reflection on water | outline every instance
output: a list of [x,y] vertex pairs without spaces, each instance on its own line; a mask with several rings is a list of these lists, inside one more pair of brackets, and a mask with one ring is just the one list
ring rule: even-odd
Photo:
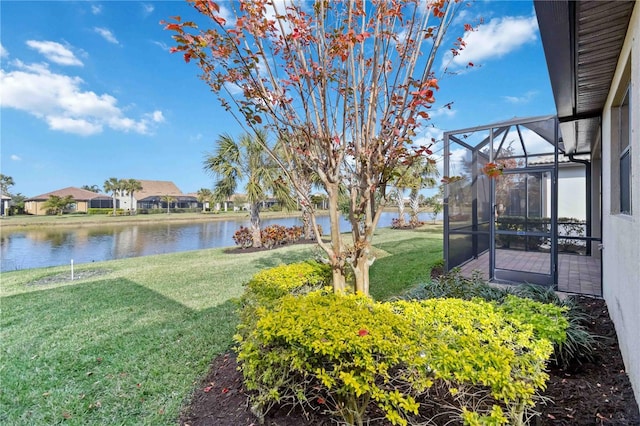
[[[220,247],[234,246],[233,235],[240,226],[249,226],[249,220],[226,220],[194,223],[172,223],[76,227],[44,228],[22,231],[1,232],[0,241],[0,270],[5,271],[69,264],[72,258],[75,264],[115,259]],[[301,226],[300,218],[262,219],[262,227],[277,224],[285,226]],[[396,214],[384,212],[380,220],[379,227],[388,227]],[[327,233],[329,229],[329,221],[327,216],[318,218],[318,222]],[[343,219],[340,228],[345,232],[350,229],[349,224]],[[426,213],[420,220],[428,220]]]

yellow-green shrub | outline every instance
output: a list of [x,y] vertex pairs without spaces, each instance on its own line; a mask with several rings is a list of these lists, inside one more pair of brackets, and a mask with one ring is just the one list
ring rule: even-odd
[[329,285],[331,278],[331,266],[313,261],[308,261],[279,266],[261,271],[255,274],[246,285],[246,290],[241,300],[242,307],[240,312],[241,322],[238,331],[244,335],[253,327],[259,315],[266,310],[270,309],[278,303],[282,297],[291,294],[303,294]]
[[[424,349],[423,355],[436,380],[442,381],[457,400],[463,410],[471,408],[465,406],[469,400],[464,393],[477,395],[483,391],[492,397],[493,402],[482,405],[477,404],[473,406],[475,414],[468,414],[463,418],[470,422],[473,417],[482,424],[500,424],[508,419],[509,424],[520,424],[525,408],[534,405],[533,398],[536,391],[544,388],[548,375],[543,371],[553,350],[552,343],[547,339],[537,337],[533,327],[507,312],[497,308],[493,304],[476,299],[469,301],[458,299],[430,299],[418,302],[402,301],[394,303],[395,308],[408,321],[417,334],[417,344]],[[547,305],[557,315],[562,315],[559,308]],[[471,385],[472,391],[466,391]]]
[[289,294],[303,293],[313,289],[318,289],[329,284],[331,279],[331,270],[329,265],[323,264],[313,261],[308,261],[279,266],[261,271],[255,274],[247,284],[247,292],[253,294],[263,302],[268,304]]
[[[342,416],[348,424],[361,424],[369,400],[375,401],[392,424],[407,424],[407,418],[419,408],[414,396],[419,393],[445,388],[457,405],[460,417],[469,424],[521,424],[525,407],[533,405],[534,392],[543,388],[547,378],[544,369],[552,349],[551,341],[539,336],[532,325],[518,319],[518,315],[480,300],[441,299],[410,302],[377,303],[362,295],[337,295],[324,291],[317,291],[301,296],[286,295],[269,310],[263,310],[249,332],[237,337],[239,344],[239,358],[247,389],[256,391],[253,401],[258,412],[265,412],[272,403],[285,401],[316,405],[321,400],[327,409]],[[482,404],[470,395],[481,395]],[[560,333],[550,327],[548,333]],[[518,305],[513,303],[514,312],[518,312]]]
[[247,339],[240,341],[239,359],[244,376],[246,389],[259,391],[253,401],[262,411],[272,403],[293,398],[302,403],[324,402],[329,410],[339,413],[348,424],[359,424],[371,398],[385,408],[388,419],[394,424],[405,424],[400,412],[417,412],[418,406],[413,397],[390,386],[393,369],[402,365],[406,358],[417,359],[419,350],[411,339],[406,339],[411,333],[408,322],[394,312],[391,305],[378,303],[363,295],[338,295],[325,291],[316,291],[304,296],[286,296],[276,308],[262,316]]
[[531,325],[534,331],[538,337],[547,339],[554,344],[562,344],[566,339],[566,330],[570,324],[565,315],[569,309],[568,307],[545,303],[538,302],[531,299],[508,295],[498,306],[499,309],[524,323]]

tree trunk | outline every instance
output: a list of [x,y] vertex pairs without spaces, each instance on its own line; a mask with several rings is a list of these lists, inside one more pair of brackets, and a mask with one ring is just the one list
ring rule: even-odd
[[117,202],[115,194],[115,192],[112,197],[113,201],[113,216],[116,216],[116,206]]
[[370,263],[368,258],[369,248],[368,242],[355,256],[353,267],[355,282],[354,284],[356,293],[361,293],[369,296],[369,275]]
[[344,293],[346,289],[346,273],[345,269],[346,265],[345,253],[339,227],[340,223],[340,212],[338,206],[338,185],[335,184],[327,188],[328,196],[328,201],[330,224],[330,232],[331,242],[330,251],[327,252],[329,256],[329,261],[332,268],[333,284],[334,293]]
[[314,233],[312,224],[311,219],[311,208],[306,205],[302,205],[302,215],[303,229],[304,239],[308,240],[312,239]]
[[420,207],[419,202],[419,191],[416,189],[412,189],[411,192],[410,197],[410,201],[411,215],[410,222],[413,223],[418,224],[419,220],[418,216]]
[[258,247],[256,248],[262,247],[261,236],[260,222],[259,211],[259,203],[250,203],[250,215],[251,227],[253,243],[253,247]]
[[398,189],[396,192],[397,203],[398,213],[398,226],[400,227],[404,227],[406,223],[405,220],[405,207],[403,193]]

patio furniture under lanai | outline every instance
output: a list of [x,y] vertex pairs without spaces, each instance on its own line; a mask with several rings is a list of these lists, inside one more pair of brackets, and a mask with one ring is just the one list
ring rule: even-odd
[[488,280],[505,283],[531,283],[552,287],[560,291],[601,296],[599,196],[591,196],[599,193],[599,174],[594,178],[594,170],[598,171],[599,160],[589,154],[565,155],[556,117],[550,116],[516,120],[444,133],[444,172],[449,182],[445,185],[444,236],[445,270],[459,267],[465,276],[478,269]]

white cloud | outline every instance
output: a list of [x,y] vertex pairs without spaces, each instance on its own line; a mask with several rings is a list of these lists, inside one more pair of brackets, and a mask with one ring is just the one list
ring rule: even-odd
[[51,41],[43,41],[29,40],[25,43],[30,47],[36,50],[44,56],[50,61],[60,65],[79,66],[83,66],[83,64],[74,54],[71,50],[59,43]]
[[538,91],[531,90],[533,91],[527,91],[524,95],[518,97],[514,96],[503,96],[502,98],[508,102],[510,103],[517,104],[522,104],[530,102],[538,94]]
[[102,132],[103,127],[100,123],[92,123],[85,119],[79,119],[61,116],[46,116],[45,119],[51,129],[80,135],[83,136],[87,136]]
[[527,17],[505,17],[492,19],[489,23],[478,26],[477,31],[467,32],[463,38],[466,46],[459,55],[452,58],[450,53],[444,59],[444,64],[451,62],[457,66],[465,66],[470,62],[474,64],[501,57],[528,43],[535,41],[537,37],[537,21],[535,15]]
[[117,105],[117,99],[109,94],[99,95],[92,91],[84,91],[81,86],[85,83],[81,78],[51,72],[45,64],[27,65],[15,60],[16,70],[10,71],[0,70],[0,106],[24,111],[46,122],[52,130],[61,131],[86,136],[102,132],[105,126],[118,131],[149,134],[154,124],[165,120],[161,110],[145,114],[138,120],[125,116],[123,112]]
[[101,4],[92,4],[91,6],[91,10],[92,14],[97,15],[101,13],[103,9]]
[[9,54],[8,49],[7,51],[1,43],[0,44],[0,58],[4,58],[9,56]]
[[94,31],[104,38],[107,41],[114,44],[119,44],[118,40],[116,38],[112,32],[109,29],[100,27],[94,27]]
[[152,4],[144,3],[142,4],[144,16],[147,16],[151,14],[155,9],[155,8]]
[[22,158],[15,154],[12,154],[10,157],[11,160],[14,161],[21,161],[22,159]]
[[163,42],[154,40],[151,40],[151,44],[152,43],[158,46],[162,49],[166,51],[170,51],[170,46],[167,44]]
[[164,115],[163,115],[162,111],[157,110],[150,114],[148,114],[153,121],[157,123],[161,123],[165,121]]
[[445,106],[437,108],[429,110],[428,111],[429,117],[432,119],[439,117],[443,117],[450,118],[454,117],[456,114],[456,110]]
[[[235,25],[236,19],[234,14],[232,10],[229,9],[222,4],[219,3],[219,16],[221,16],[226,22],[225,26],[231,26]],[[271,6],[266,6],[269,7]]]

